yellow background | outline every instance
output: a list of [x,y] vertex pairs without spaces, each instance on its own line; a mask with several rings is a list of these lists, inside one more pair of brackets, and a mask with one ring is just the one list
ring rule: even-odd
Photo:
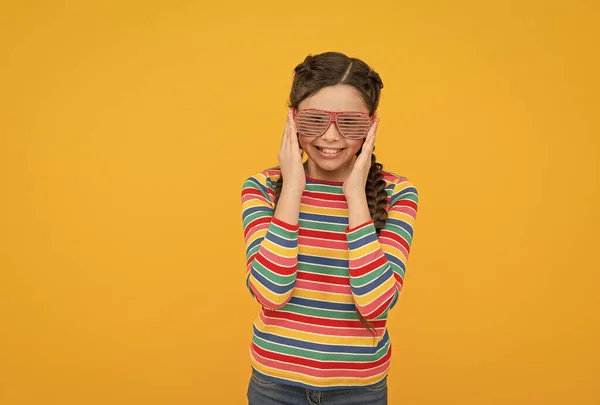
[[293,69],[309,53],[337,50],[364,59],[380,73],[384,82],[376,155],[386,168],[409,177],[420,190],[420,209],[404,292],[389,324],[395,350],[390,381],[390,404],[600,404],[599,295],[599,111],[598,2],[589,1],[425,1],[167,2],[114,0],[101,2],[31,1],[1,2],[0,23],[0,404],[244,404],[249,372],[248,347],[257,306],[246,291],[239,195],[244,178],[275,164]]

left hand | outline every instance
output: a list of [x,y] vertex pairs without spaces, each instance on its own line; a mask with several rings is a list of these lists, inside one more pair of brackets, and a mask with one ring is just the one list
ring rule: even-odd
[[368,133],[360,154],[356,159],[352,170],[349,176],[344,183],[342,188],[343,192],[347,198],[350,196],[359,196],[364,195],[366,183],[371,165],[371,157],[373,152],[377,129],[379,122],[379,118],[376,118]]

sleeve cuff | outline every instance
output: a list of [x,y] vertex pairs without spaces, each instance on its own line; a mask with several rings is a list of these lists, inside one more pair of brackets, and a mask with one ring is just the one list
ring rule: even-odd
[[289,231],[294,232],[299,230],[299,224],[293,225],[278,219],[279,218],[273,217],[272,216],[271,222],[276,225],[281,227]]
[[345,232],[348,233],[352,233],[368,226],[375,223],[374,222],[372,219],[368,221],[353,228],[347,227],[346,226]]

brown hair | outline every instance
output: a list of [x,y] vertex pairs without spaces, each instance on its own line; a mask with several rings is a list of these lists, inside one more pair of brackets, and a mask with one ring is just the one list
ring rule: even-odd
[[[333,85],[344,84],[352,86],[358,90],[371,115],[375,114],[379,103],[380,95],[383,84],[379,75],[364,62],[356,58],[351,58],[342,53],[334,52],[327,52],[312,56],[308,55],[303,62],[296,66],[290,95],[289,108],[297,108],[300,102],[314,94],[322,88]],[[374,154],[372,154],[370,168],[365,189],[370,214],[378,234],[384,226],[387,218],[386,203],[387,194],[385,190],[386,183],[383,179],[382,169],[383,165],[377,162]],[[277,182],[274,193],[276,205],[280,196],[284,179],[280,177]],[[358,312],[359,321],[375,336],[375,331],[371,324]],[[362,147],[357,154],[361,153]]]

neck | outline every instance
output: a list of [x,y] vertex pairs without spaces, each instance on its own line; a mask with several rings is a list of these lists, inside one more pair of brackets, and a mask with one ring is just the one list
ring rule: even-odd
[[347,179],[350,174],[354,164],[354,160],[348,162],[341,167],[333,171],[327,171],[320,168],[312,161],[309,158],[304,164],[306,176],[314,179],[337,182],[343,182]]

